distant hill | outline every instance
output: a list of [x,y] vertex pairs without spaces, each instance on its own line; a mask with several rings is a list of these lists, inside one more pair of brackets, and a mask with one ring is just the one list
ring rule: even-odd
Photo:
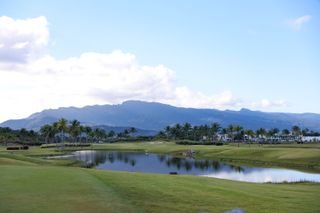
[[135,127],[140,129],[157,131],[162,129],[168,125],[173,125],[177,123],[183,123],[188,122],[194,125],[207,124],[218,122],[224,126],[231,124],[238,124],[246,128],[255,129],[262,127],[265,128],[271,128],[276,127],[281,129],[286,128],[290,129],[293,125],[297,125],[303,128],[308,128],[311,130],[320,130],[320,114],[308,113],[271,113],[241,109],[240,111],[207,109],[200,109],[176,107],[164,104],[154,102],[128,101],[118,105],[101,105],[87,106],[82,108],[70,107],[66,107],[55,109],[50,109],[35,113],[25,119],[11,120],[6,121],[0,124],[1,127],[9,127],[15,129],[21,128],[34,129],[39,129],[42,125],[53,122],[62,117],[69,120],[76,119],[87,125],[95,126],[99,125],[103,125],[111,127]]

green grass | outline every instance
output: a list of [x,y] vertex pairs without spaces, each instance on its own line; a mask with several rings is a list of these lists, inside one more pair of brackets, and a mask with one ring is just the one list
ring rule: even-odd
[[[7,151],[0,146],[0,212],[115,212],[219,212],[224,212],[239,207],[247,212],[317,212],[320,208],[320,183],[263,184],[249,183],[194,176],[150,174],[106,171],[80,168],[73,161],[42,158],[43,156],[62,154],[54,149],[41,149],[33,146],[30,150],[20,151]],[[302,146],[292,145],[244,146],[237,147],[232,145],[224,146],[183,146],[170,143],[119,143],[113,144],[93,145],[93,149],[125,150],[146,151],[179,155],[184,151],[190,149],[196,149],[200,158],[223,159],[238,162],[262,162],[272,166],[281,164],[283,165],[307,167],[311,165],[313,171],[319,164],[319,145]],[[291,159],[295,162],[288,164]]]
[[257,184],[237,182],[210,178],[187,176],[177,176],[103,171],[70,167],[40,166],[2,166],[0,176],[1,187],[0,192],[0,212],[7,212],[198,212],[202,211],[211,212],[222,212],[236,208],[241,208],[248,212],[317,212],[320,208],[319,196],[320,184],[303,183],[297,184]]

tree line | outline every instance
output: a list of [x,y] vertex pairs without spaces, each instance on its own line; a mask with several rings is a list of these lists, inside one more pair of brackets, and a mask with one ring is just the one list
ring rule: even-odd
[[0,127],[0,144],[6,144],[12,142],[22,142],[30,144],[36,144],[40,143],[41,139],[40,140],[38,132],[31,130],[27,130],[24,128],[23,128],[19,130],[14,130],[10,128],[6,127]]
[[163,130],[159,132],[158,137],[173,140],[178,140],[209,141],[216,141],[221,140],[221,137],[226,137],[232,141],[238,141],[245,140],[248,138],[252,138],[256,137],[259,138],[279,136],[320,136],[320,132],[310,131],[308,128],[302,129],[298,126],[292,126],[291,130],[287,129],[269,128],[271,129],[260,128],[256,130],[246,129],[239,125],[230,124],[230,125],[226,127],[222,127],[219,123],[213,123],[210,125],[198,125],[193,126],[189,123],[185,123],[183,124],[177,124],[173,126],[168,126]]
[[[134,133],[137,132],[136,128],[132,127],[117,133],[112,130],[108,132],[101,128],[97,128],[83,125],[77,120],[69,121],[63,118],[51,124],[47,124],[41,127],[39,131],[29,130],[23,128],[19,130],[14,130],[7,127],[5,128],[0,128],[0,143],[4,144],[9,143],[39,144],[46,143],[73,142],[93,142],[119,140],[137,139]],[[271,129],[260,128],[256,130],[246,129],[239,125],[232,124],[226,127],[222,127],[219,123],[213,123],[210,125],[192,125],[188,122],[183,124],[177,124],[173,126],[168,126],[161,131],[154,137],[148,137],[148,139],[186,140],[199,141],[222,141],[227,139],[230,141],[243,141],[252,138],[262,138],[278,136],[320,136],[320,132],[313,131],[306,128],[302,129],[298,126],[292,126],[291,130],[287,129],[269,128]]]
[[0,128],[0,143],[20,143],[33,144],[48,143],[71,142],[95,142],[104,141],[108,139],[116,138],[121,139],[125,139],[133,136],[137,131],[134,127],[129,128],[117,133],[112,130],[108,132],[101,128],[97,128],[83,125],[77,120],[69,121],[63,118],[62,118],[57,121],[51,124],[47,124],[41,127],[39,131],[29,130],[23,128],[19,130],[14,130],[8,127]]

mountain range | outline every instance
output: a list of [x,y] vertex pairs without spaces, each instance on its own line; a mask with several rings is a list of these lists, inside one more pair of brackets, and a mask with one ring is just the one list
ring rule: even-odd
[[275,127],[281,129],[287,128],[290,129],[293,125],[297,125],[303,128],[308,128],[311,130],[320,131],[320,114],[310,113],[284,113],[253,111],[246,109],[242,109],[238,111],[228,110],[204,109],[189,108],[177,107],[165,104],[153,102],[133,101],[126,101],[121,104],[115,105],[102,105],[86,106],[82,108],[72,107],[64,107],[56,109],[48,109],[33,114],[26,118],[6,121],[0,124],[0,127],[9,127],[13,129],[17,129],[22,128],[38,130],[42,125],[54,122],[61,118],[65,118],[68,120],[76,119],[87,125],[94,126],[102,125],[106,128],[113,128],[134,127],[146,131],[158,131],[169,125],[188,122],[193,125],[208,124],[215,122],[219,122],[222,126],[226,126],[230,124],[238,124],[245,128],[256,129],[261,127],[269,129]]

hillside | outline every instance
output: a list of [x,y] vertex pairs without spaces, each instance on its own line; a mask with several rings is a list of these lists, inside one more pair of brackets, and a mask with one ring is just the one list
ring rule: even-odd
[[87,106],[82,108],[70,107],[66,107],[55,109],[50,109],[30,115],[27,119],[9,120],[0,124],[1,127],[9,127],[15,129],[22,128],[33,129],[37,129],[44,124],[51,123],[62,117],[69,120],[76,119],[87,125],[95,126],[102,125],[113,127],[134,127],[146,130],[154,130],[158,131],[168,125],[173,125],[177,123],[183,123],[188,122],[194,125],[205,124],[209,124],[215,122],[219,122],[222,126],[226,126],[230,124],[238,124],[246,128],[256,129],[261,127],[266,128],[276,127],[280,129],[286,128],[290,128],[294,125],[298,125],[302,128],[308,128],[312,130],[320,130],[320,114],[306,113],[271,113],[241,109],[240,111],[207,109],[200,109],[176,107],[164,104],[152,102],[132,101],[127,101],[118,105],[101,105]]

